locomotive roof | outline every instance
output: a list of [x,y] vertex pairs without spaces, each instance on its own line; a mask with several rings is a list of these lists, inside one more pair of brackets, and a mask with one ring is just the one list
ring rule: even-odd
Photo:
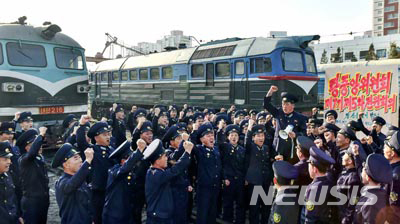
[[50,40],[47,40],[42,37],[41,34],[42,31],[48,27],[35,27],[30,25],[10,24],[0,24],[0,39],[16,40],[29,41],[35,42],[48,43],[82,48],[80,44],[70,37],[62,33],[56,33],[54,37]]
[[[120,69],[127,69],[158,66],[176,64],[186,64],[190,62],[197,63],[213,60],[220,60],[252,56],[271,53],[274,50],[280,48],[293,48],[300,49],[300,45],[306,42],[319,39],[319,36],[295,36],[291,37],[271,38],[260,37],[243,39],[233,39],[235,40],[221,43],[200,45],[199,47],[176,50],[139,56],[135,56],[127,58],[124,64],[123,60],[116,59],[99,63],[96,71],[115,70]],[[194,59],[193,56],[197,52],[204,50],[219,48],[223,48],[224,47],[234,47],[232,54],[226,56],[210,57],[206,58]],[[312,51],[309,47],[305,49]],[[100,65],[104,63],[106,65]]]

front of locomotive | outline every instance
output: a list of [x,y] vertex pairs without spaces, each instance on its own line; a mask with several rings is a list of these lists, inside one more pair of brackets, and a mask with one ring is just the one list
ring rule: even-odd
[[0,121],[4,121],[11,120],[16,112],[21,111],[31,111],[34,119],[34,127],[45,126],[49,128],[49,145],[53,141],[55,142],[57,136],[61,135],[61,128],[62,120],[69,114],[81,114],[87,112],[88,74],[85,61],[84,50],[75,40],[64,34],[60,33],[61,28],[54,24],[44,27],[35,27],[26,25],[12,24],[0,25],[0,84],[1,88],[0,95]]
[[[276,85],[279,89],[278,93],[285,92],[289,92],[297,96],[298,100],[296,104],[296,110],[307,114],[311,114],[311,109],[317,106],[318,102],[318,87],[317,83],[319,79],[318,77],[315,59],[313,51],[308,45],[311,41],[319,40],[319,35],[313,36],[298,36],[272,39],[269,47],[273,49],[269,56],[271,57],[272,67],[269,73],[258,75],[258,79],[265,80],[269,85]],[[281,99],[280,94],[275,94],[272,99],[275,105],[281,105]]]

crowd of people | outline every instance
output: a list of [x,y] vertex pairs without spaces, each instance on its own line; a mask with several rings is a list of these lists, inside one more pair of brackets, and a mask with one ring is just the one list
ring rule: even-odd
[[[51,164],[53,168],[60,167],[64,172],[55,185],[56,198],[62,223],[142,223],[142,213],[146,210],[146,223],[165,224],[181,224],[195,222],[201,224],[215,223],[218,218],[229,223],[396,223],[400,216],[398,195],[400,191],[400,133],[397,127],[390,125],[386,134],[381,132],[386,123],[382,117],[373,117],[373,125],[367,128],[362,124],[363,114],[339,128],[335,123],[338,115],[334,110],[327,111],[320,120],[317,109],[313,108],[311,118],[295,111],[296,97],[288,92],[281,92],[281,108],[277,107],[271,103],[272,96],[279,90],[276,86],[271,86],[264,99],[262,111],[238,109],[233,105],[228,109],[213,109],[183,105],[181,109],[174,105],[156,105],[149,110],[133,106],[127,117],[123,105],[115,104],[110,109],[110,116],[94,123],[90,115],[82,115],[79,120],[75,115],[68,115],[63,122],[65,130],[63,137],[64,144],[57,151]],[[12,121],[3,121],[0,126],[0,223],[46,223],[49,200],[49,184],[46,167],[41,148],[46,136],[46,128],[33,129],[32,113],[28,112],[18,112]],[[362,132],[364,137],[357,139],[357,132]],[[21,130],[14,132],[18,123]],[[190,219],[195,212],[195,221]],[[268,189],[274,189],[271,195]],[[266,200],[271,196],[274,200]]]

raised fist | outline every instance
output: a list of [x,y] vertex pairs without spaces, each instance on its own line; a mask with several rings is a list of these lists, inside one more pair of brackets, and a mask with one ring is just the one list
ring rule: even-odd
[[44,137],[47,130],[47,127],[40,127],[39,130],[39,134],[43,136]]
[[269,91],[271,91],[273,93],[278,91],[278,87],[274,85],[271,86]]
[[182,138],[184,141],[188,141],[188,140],[190,136],[186,133],[182,133]]
[[143,152],[147,145],[145,141],[142,139],[138,139],[136,143],[137,145],[138,150],[141,152]]
[[189,141],[185,141],[183,145],[184,148],[186,152],[190,154],[192,150],[194,145],[193,143]]
[[94,150],[91,148],[87,148],[84,152],[86,159],[86,161],[90,164],[92,162],[94,155]]

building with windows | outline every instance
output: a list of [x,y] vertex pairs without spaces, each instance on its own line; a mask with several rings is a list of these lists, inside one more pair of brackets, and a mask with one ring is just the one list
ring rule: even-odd
[[399,0],[374,0],[373,5],[373,36],[383,36],[393,34],[399,34]]
[[352,40],[339,41],[335,42],[323,43],[315,43],[311,45],[313,47],[317,64],[320,64],[322,55],[324,50],[328,53],[326,54],[329,64],[336,56],[337,50],[339,47],[344,62],[350,62],[353,56],[359,61],[363,61],[368,53],[369,48],[372,42],[374,46],[375,52],[379,59],[384,59],[388,58],[390,49],[390,43],[395,42],[399,48],[400,46],[400,34],[389,35],[383,36],[371,36],[369,31],[364,36],[360,37],[356,37]]
[[146,54],[154,52],[160,52],[165,51],[165,48],[170,47],[174,48],[179,48],[180,45],[188,47],[192,47],[192,43],[191,38],[190,36],[184,36],[183,31],[177,30],[172,30],[170,34],[165,36],[161,39],[156,41],[156,43],[146,42],[142,42],[138,43],[138,45],[133,47],[134,49],[144,53]]

